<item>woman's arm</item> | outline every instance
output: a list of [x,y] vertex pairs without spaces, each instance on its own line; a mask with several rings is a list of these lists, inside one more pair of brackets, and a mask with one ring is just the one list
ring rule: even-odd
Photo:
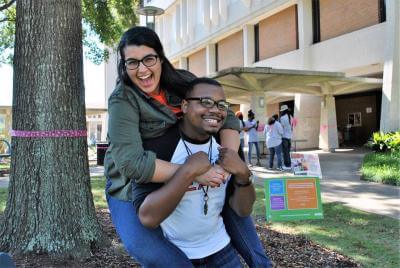
[[[229,199],[229,204],[236,213],[242,217],[251,215],[253,205],[255,201],[256,197],[254,187],[249,180],[251,173],[246,164],[246,163],[241,160],[238,154],[230,149],[226,148],[219,148],[219,163],[222,167],[233,175],[233,181],[235,188],[233,194]],[[237,185],[243,185],[241,187]]]
[[235,151],[238,151],[240,143],[240,136],[238,131],[233,129],[222,129],[220,132],[221,147],[226,147],[231,149]]
[[[157,183],[164,182],[168,182],[182,165],[176,164],[171,163],[160,159],[155,159],[156,166],[154,174],[151,182]],[[196,176],[194,180],[199,183],[203,185],[214,187],[218,187],[222,182],[223,184],[226,174],[224,169],[217,165],[210,167],[208,171],[200,175]]]

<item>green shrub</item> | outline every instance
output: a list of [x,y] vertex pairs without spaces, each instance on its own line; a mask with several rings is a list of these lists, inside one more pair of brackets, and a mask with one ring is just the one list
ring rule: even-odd
[[390,132],[386,133],[382,132],[374,132],[372,138],[368,141],[367,146],[368,147],[375,151],[380,152],[391,151],[395,152],[399,152],[400,150],[400,131],[395,131],[397,132]]

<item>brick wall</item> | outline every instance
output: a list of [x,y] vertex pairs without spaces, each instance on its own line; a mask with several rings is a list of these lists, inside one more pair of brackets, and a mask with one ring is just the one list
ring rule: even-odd
[[297,29],[297,7],[298,6],[294,5],[259,22],[259,52],[260,60],[268,58],[291,51],[297,49],[298,42]]
[[325,40],[347,33],[379,23],[379,0],[320,0],[320,21],[321,41]]
[[243,52],[243,35],[242,31],[240,31],[218,42],[218,70],[222,70],[231,67],[241,67],[244,65]]
[[202,49],[188,56],[188,70],[193,73],[197,76],[205,76],[206,74],[206,49]]

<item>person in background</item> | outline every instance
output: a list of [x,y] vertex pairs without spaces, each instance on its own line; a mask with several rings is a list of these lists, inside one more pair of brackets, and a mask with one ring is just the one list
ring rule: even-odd
[[282,151],[284,163],[283,169],[286,170],[291,170],[291,163],[290,152],[291,148],[292,130],[292,116],[290,115],[290,111],[287,105],[282,105],[280,109],[280,122],[282,126],[283,130],[282,143]]
[[266,143],[269,150],[269,165],[266,169],[273,169],[274,156],[276,153],[277,161],[277,169],[281,171],[282,169],[282,154],[281,147],[282,141],[283,129],[281,125],[278,120],[278,116],[279,115],[275,114],[273,116],[269,118],[267,124],[264,129],[264,133],[266,138]]
[[240,129],[240,134],[239,132],[240,138],[240,147],[243,152],[244,148],[244,141],[245,123],[243,119],[243,115],[241,111],[237,111],[235,114],[235,116],[239,119]]
[[259,121],[255,121],[255,115],[252,110],[248,110],[248,119],[245,124],[245,128],[244,128],[248,136],[248,162],[251,167],[252,165],[251,159],[252,151],[252,145],[254,145],[256,150],[257,163],[256,164],[257,166],[261,166],[260,159],[260,153],[258,143],[259,142],[257,132]]

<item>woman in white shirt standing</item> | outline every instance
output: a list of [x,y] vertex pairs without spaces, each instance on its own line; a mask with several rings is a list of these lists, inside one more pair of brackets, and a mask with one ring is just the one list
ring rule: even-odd
[[240,129],[240,147],[244,153],[243,148],[244,150],[244,135],[245,127],[245,123],[243,119],[243,115],[242,112],[238,111],[235,114],[235,116],[239,119]]
[[257,130],[259,122],[260,121],[255,121],[255,116],[252,110],[248,110],[248,120],[246,121],[244,130],[247,132],[248,136],[248,162],[251,167],[252,163],[251,164],[252,147],[253,143],[256,149],[257,161],[256,166],[261,166],[260,159],[260,154],[258,144],[258,139]]
[[277,168],[278,170],[282,170],[282,164],[281,147],[282,141],[283,129],[281,125],[278,120],[278,115],[276,114],[269,118],[267,124],[264,129],[264,133],[266,138],[266,143],[269,150],[270,155],[269,158],[269,165],[268,169],[272,169],[273,167],[274,157],[275,153],[277,157]]
[[283,129],[282,146],[282,150],[284,163],[284,167],[282,167],[286,170],[290,170],[291,168],[291,164],[290,151],[291,147],[292,131],[292,117],[290,114],[289,109],[287,105],[282,105],[280,109],[281,114],[280,121],[281,124]]

